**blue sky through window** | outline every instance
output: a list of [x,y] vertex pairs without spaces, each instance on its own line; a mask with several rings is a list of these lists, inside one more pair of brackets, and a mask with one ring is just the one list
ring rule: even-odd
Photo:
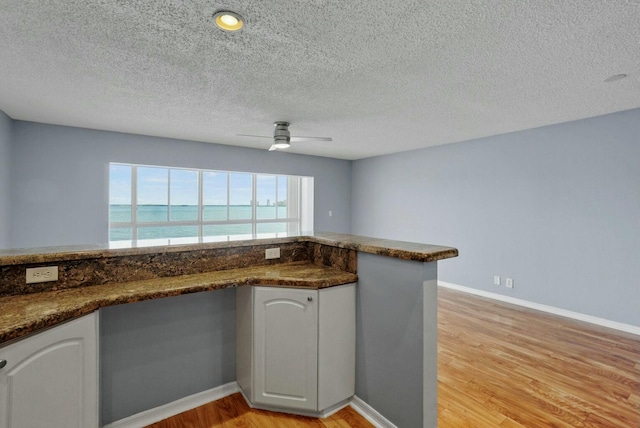
[[252,178],[251,174],[229,173],[230,191],[229,200],[231,205],[250,205],[252,197]]
[[204,205],[227,205],[227,173],[207,172],[203,172],[203,201]]
[[109,201],[111,205],[131,205],[131,167],[124,165],[110,165]]
[[170,196],[172,205],[198,205],[198,171],[190,170],[172,169],[170,177]]
[[137,170],[138,177],[137,190],[137,203],[140,205],[168,205],[168,169],[164,168],[140,167]]
[[[138,205],[168,205],[169,182],[171,189],[171,205],[198,205],[198,179],[196,170],[171,169],[171,176],[169,181],[169,169],[158,167],[137,167],[138,181],[137,185]],[[230,180],[231,195],[229,195],[229,201],[231,205],[250,205],[252,197],[252,174],[203,171],[203,205],[227,205],[227,180]],[[109,200],[111,205],[131,205],[131,183],[132,166],[113,164],[110,167],[109,192]],[[262,206],[269,204],[273,205],[276,201],[276,182],[278,186],[278,201],[286,201],[287,189],[287,176],[258,175],[256,181],[257,187],[256,191],[258,204]]]

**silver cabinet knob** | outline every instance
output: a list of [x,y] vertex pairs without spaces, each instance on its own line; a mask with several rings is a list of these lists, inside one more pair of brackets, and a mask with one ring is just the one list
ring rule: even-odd
[[4,368],[6,366],[7,362],[7,361],[3,359],[1,360],[0,361],[0,369]]
[[307,296],[307,299],[310,303],[313,299],[313,297],[309,296],[308,298]]

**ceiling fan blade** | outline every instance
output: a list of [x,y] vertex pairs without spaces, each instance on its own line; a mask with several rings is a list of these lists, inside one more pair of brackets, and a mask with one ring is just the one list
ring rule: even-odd
[[333,141],[331,137],[310,137],[300,136],[290,137],[290,141],[293,142],[316,141]]
[[235,134],[238,136],[250,137],[265,138],[273,139],[273,136],[254,135],[248,134]]

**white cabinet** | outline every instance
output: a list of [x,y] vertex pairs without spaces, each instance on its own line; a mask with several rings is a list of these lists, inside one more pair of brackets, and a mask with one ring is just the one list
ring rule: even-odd
[[0,360],[6,363],[0,370],[0,428],[36,428],[45,427],[88,428],[98,426],[97,354],[97,314],[91,314],[28,337],[17,342],[0,348]]
[[237,380],[247,399],[256,407],[285,410],[306,414],[319,414],[351,397],[354,393],[355,379],[355,283],[318,290],[265,287],[240,287],[237,292]]
[[254,359],[256,400],[263,404],[311,410],[315,410],[317,401],[317,371],[318,347],[317,334],[318,328],[317,291],[311,290],[279,289],[275,288],[261,288],[255,290],[254,301]]

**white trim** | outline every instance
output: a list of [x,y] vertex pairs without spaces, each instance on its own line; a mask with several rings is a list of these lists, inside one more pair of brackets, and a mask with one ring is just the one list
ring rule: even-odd
[[104,428],[141,428],[203,405],[220,399],[240,391],[238,384],[234,381],[209,390],[198,393],[192,395],[158,407],[144,411],[104,426]]
[[292,409],[290,408],[251,403],[247,398],[241,389],[241,393],[248,406],[253,409],[264,410],[272,412],[303,416],[307,417],[324,419],[330,416],[344,408],[350,405],[350,399],[346,399],[321,411],[317,411],[298,409]]
[[321,418],[326,418],[341,410],[349,405],[351,401],[350,399],[347,399],[325,409],[320,413],[322,414]]
[[[144,411],[104,426],[103,428],[141,428],[209,403],[223,398],[235,393],[240,392],[250,408],[264,408],[253,406],[236,382],[231,382],[215,388],[195,394],[155,408]],[[325,418],[340,410],[348,405],[377,428],[398,428],[368,404],[358,397],[354,395],[350,400],[346,400],[321,412],[295,413],[311,416]],[[265,410],[279,411],[282,413],[283,409],[273,408]]]
[[314,231],[314,177],[301,177],[299,184],[300,187],[299,192],[300,198],[298,202],[299,211],[297,217],[300,221],[300,232]]
[[546,305],[532,302],[499,294],[438,280],[438,286],[468,293],[512,304],[529,308],[585,322],[617,330],[640,336],[640,327],[601,318]]
[[379,413],[372,407],[368,404],[358,397],[354,395],[351,400],[349,404],[352,408],[377,428],[397,428],[395,425]]

